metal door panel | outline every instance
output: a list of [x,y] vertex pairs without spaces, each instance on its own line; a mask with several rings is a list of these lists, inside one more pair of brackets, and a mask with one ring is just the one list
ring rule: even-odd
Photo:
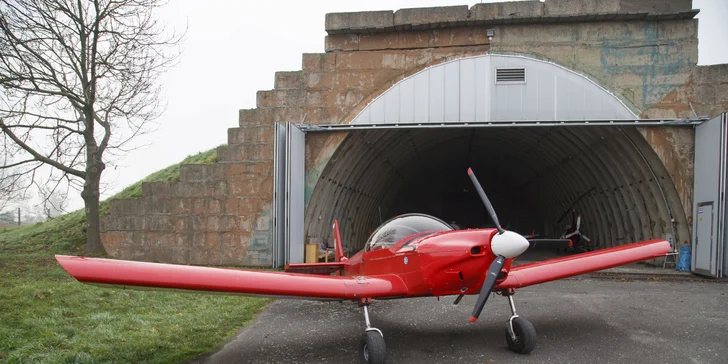
[[274,145],[273,172],[274,176],[273,191],[273,205],[272,209],[273,221],[273,229],[272,264],[275,269],[285,265],[285,193],[286,179],[285,175],[286,165],[286,126],[280,123],[275,123],[274,128]]
[[305,133],[294,124],[288,123],[286,129],[286,196],[285,239],[287,250],[286,263],[304,263],[304,212],[305,168]]
[[695,238],[694,242],[695,260],[694,271],[700,274],[713,276],[715,269],[715,259],[716,247],[714,243],[713,228],[713,202],[698,203],[697,215],[695,216],[696,224]]
[[[726,183],[726,130],[727,118],[725,112],[719,117],[709,120],[697,126],[695,136],[695,167],[694,171],[693,244],[691,268],[694,273],[717,277],[722,277],[724,269],[724,254],[726,207],[725,195]],[[710,216],[706,215],[710,210]]]

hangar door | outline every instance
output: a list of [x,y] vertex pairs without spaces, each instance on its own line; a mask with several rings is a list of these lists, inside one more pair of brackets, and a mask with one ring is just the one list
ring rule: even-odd
[[304,208],[305,149],[305,133],[293,123],[275,123],[274,152],[273,221],[273,267],[281,267],[288,263],[302,263],[304,256],[304,217],[302,212]]
[[726,202],[725,198],[726,182],[726,138],[728,119],[728,114],[724,113],[722,115],[697,126],[695,136],[695,151],[693,225],[692,271],[698,274],[715,277],[720,277],[724,275],[726,259],[724,245],[726,241]]

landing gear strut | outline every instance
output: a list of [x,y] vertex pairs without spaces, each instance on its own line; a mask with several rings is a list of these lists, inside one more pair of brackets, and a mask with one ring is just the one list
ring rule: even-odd
[[368,310],[368,306],[372,299],[363,299],[360,304],[363,309],[366,328],[365,330],[365,334],[362,339],[360,354],[361,363],[366,364],[386,364],[386,345],[382,333],[379,329],[371,327]]
[[514,352],[521,354],[528,354],[535,348],[536,342],[536,332],[534,327],[531,322],[517,315],[514,302],[512,297],[515,292],[514,290],[510,290],[502,294],[508,298],[512,314],[506,326],[506,330],[505,334],[508,347]]

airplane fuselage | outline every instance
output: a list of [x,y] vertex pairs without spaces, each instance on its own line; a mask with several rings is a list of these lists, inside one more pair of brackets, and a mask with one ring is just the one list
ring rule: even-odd
[[[347,261],[341,274],[352,276],[371,276],[385,274],[393,274],[399,276],[407,288],[409,297],[418,296],[433,296],[478,294],[484,281],[483,271],[487,270],[495,257],[489,246],[497,229],[483,229],[461,230],[431,233],[421,233],[410,236],[396,243],[392,247],[366,251],[362,250]],[[504,277],[511,265],[513,259],[507,259],[503,269]]]

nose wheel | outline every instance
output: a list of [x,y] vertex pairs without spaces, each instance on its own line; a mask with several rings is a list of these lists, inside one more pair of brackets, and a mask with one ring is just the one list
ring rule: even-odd
[[518,316],[516,312],[515,305],[512,297],[513,293],[512,291],[505,294],[508,299],[512,314],[506,326],[506,330],[505,334],[507,345],[511,351],[521,354],[528,354],[535,348],[536,342],[536,331],[532,323],[525,319]]
[[371,327],[368,310],[368,306],[371,300],[363,300],[362,305],[364,314],[366,329],[360,345],[360,362],[363,364],[386,364],[386,345],[382,333],[379,329]]

